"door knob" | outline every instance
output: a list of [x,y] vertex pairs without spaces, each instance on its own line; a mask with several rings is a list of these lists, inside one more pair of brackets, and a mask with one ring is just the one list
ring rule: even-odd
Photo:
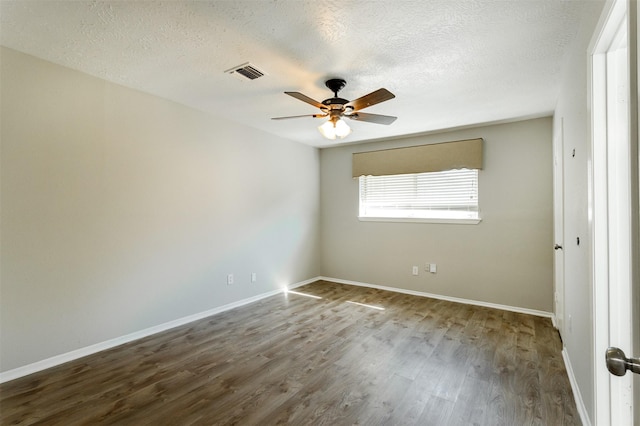
[[607,368],[611,374],[618,376],[625,376],[627,369],[637,374],[640,374],[640,359],[634,358],[627,358],[621,349],[613,347],[609,347],[606,351],[606,356],[605,354]]
[[555,250],[563,249],[564,248],[560,245],[556,243],[554,247],[554,251]]

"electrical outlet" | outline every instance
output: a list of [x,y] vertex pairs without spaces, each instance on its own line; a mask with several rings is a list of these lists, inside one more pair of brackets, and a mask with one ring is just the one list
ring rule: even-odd
[[251,282],[254,283],[257,281],[257,273],[253,272],[251,274]]
[[234,282],[234,275],[232,274],[228,274],[227,277],[227,285],[232,285]]
[[420,273],[419,272],[418,266],[413,266],[412,269],[412,273],[415,277],[416,276]]
[[429,272],[433,274],[437,273],[437,265],[435,264],[430,264],[429,267]]

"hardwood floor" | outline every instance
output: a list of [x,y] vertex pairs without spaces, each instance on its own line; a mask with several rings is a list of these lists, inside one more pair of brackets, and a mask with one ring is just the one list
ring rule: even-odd
[[0,385],[0,424],[74,425],[78,424],[159,425],[205,425],[222,424],[255,425],[291,424],[300,425],[579,425],[580,421],[562,359],[560,339],[549,319],[391,292],[319,281],[294,290],[317,298],[293,293],[279,295],[38,373]]

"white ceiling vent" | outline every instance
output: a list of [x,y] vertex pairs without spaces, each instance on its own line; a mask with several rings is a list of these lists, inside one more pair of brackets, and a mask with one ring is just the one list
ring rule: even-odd
[[224,72],[235,76],[241,79],[245,79],[254,80],[263,76],[267,74],[256,67],[256,66],[250,63],[243,63]]

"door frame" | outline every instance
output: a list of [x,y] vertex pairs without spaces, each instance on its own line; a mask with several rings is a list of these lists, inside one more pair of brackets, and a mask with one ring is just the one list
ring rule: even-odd
[[554,219],[554,243],[564,248],[559,249],[554,249],[554,313],[555,325],[559,332],[562,339],[565,337],[565,317],[564,312],[565,296],[564,285],[565,281],[564,232],[564,121],[564,117],[560,117],[553,131],[553,159],[554,163],[553,172]]
[[[638,379],[629,374],[623,377],[615,377],[609,374],[604,362],[604,352],[608,346],[615,345],[627,351],[635,351],[639,340],[633,338],[634,328],[632,319],[638,315],[637,310],[631,308],[638,305],[632,302],[639,293],[632,290],[638,279],[637,257],[638,249],[638,218],[627,222],[616,207],[621,196],[618,187],[614,185],[619,174],[610,156],[618,155],[615,144],[609,144],[608,140],[628,140],[630,154],[637,153],[638,120],[637,63],[637,9],[635,0],[615,0],[606,6],[589,49],[590,66],[591,144],[589,164],[589,224],[591,247],[591,280],[593,292],[593,344],[595,425],[606,425],[610,424],[631,425],[640,408],[634,401],[633,382]],[[612,87],[608,76],[608,62],[615,54],[608,54],[611,45],[621,39],[626,43],[626,63],[624,70],[628,76],[625,87],[620,93],[625,95],[626,99],[618,97],[619,86]],[[630,212],[638,212],[637,158],[631,161],[625,180],[634,190],[629,191]],[[622,128],[608,125],[608,109],[622,109],[615,102],[624,104],[628,121]],[[621,29],[626,32],[625,38],[621,38],[619,33]],[[615,97],[613,103],[609,103],[612,93]],[[617,135],[610,129],[619,129]],[[626,232],[617,231],[626,227]]]
[[[635,357],[640,356],[640,301],[640,71],[640,35],[638,31],[638,22],[640,22],[640,11],[636,0],[629,5],[630,61],[630,91],[631,95],[630,110],[630,171],[631,191],[630,195],[631,215],[631,288],[631,312],[632,326],[632,350]],[[640,375],[633,374],[633,424],[640,424]]]

